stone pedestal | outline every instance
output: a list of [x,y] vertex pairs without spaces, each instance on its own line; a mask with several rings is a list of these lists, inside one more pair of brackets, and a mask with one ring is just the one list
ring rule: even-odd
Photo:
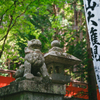
[[19,82],[15,82],[5,87],[1,88],[0,89],[0,100],[63,100],[65,93],[66,90],[64,85],[58,84],[48,83],[50,84],[43,83],[35,82],[31,80],[23,80]]
[[64,100],[87,100],[89,99],[77,98],[71,97],[73,98],[64,98]]

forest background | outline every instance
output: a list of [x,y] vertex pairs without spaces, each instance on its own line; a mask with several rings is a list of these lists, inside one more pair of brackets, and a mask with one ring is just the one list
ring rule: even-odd
[[[72,80],[77,81],[88,83],[89,91],[89,99],[92,100],[96,100],[96,83],[95,79],[93,66],[92,64],[90,51],[89,44],[89,40],[87,32],[85,17],[84,10],[83,0],[0,0],[0,68],[4,69],[15,70],[24,62],[24,55],[25,57],[24,49],[27,45],[27,41],[33,39],[39,39],[42,43],[42,51],[44,55],[51,48],[50,43],[55,39],[60,40],[61,42],[61,47],[64,48],[64,52],[71,54],[78,58],[82,60],[81,64],[73,66],[70,66],[70,70],[66,70],[66,74],[67,74],[71,75],[72,79]],[[93,91],[93,92],[90,91],[94,90]]]

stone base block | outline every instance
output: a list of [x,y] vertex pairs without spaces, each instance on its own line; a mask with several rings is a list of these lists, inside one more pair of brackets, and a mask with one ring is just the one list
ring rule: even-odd
[[87,100],[89,99],[77,98],[71,97],[73,98],[64,98],[64,100]]
[[40,83],[29,80],[23,80],[19,82],[14,82],[14,83],[2,88],[0,88],[0,100],[63,100],[63,98],[65,94],[66,90],[64,85],[58,84],[49,83],[51,84],[41,83]]

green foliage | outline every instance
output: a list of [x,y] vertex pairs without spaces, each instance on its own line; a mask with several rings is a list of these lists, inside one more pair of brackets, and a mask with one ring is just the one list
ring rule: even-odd
[[[52,6],[53,4],[57,4],[60,8],[64,4],[66,0],[61,0],[64,2],[58,1],[60,0],[55,0],[47,1],[45,0],[45,2],[42,0],[38,1],[38,0],[18,0],[9,0],[5,2],[4,0],[0,1],[0,33],[1,31],[0,38],[0,43],[2,44],[0,47],[0,57],[5,63],[7,58],[12,60],[18,58],[24,57],[24,49],[26,45],[28,40],[30,40],[34,38],[40,39],[42,43],[42,50],[43,52],[47,52],[48,49],[52,40],[52,36],[53,36],[55,31],[54,28],[56,28],[60,27],[60,21],[56,20],[56,21],[54,20],[55,18],[58,19],[57,17],[52,14],[51,14],[53,9]],[[49,13],[48,9],[51,8]],[[47,43],[45,46],[45,42]],[[2,59],[1,57],[2,55]],[[50,20],[51,19],[53,20]],[[15,67],[14,68],[15,70]]]
[[84,13],[83,4],[83,0],[0,0],[0,50],[0,68],[5,69],[9,69],[14,70],[24,63],[24,55],[25,57],[24,49],[27,45],[27,41],[33,39],[39,39],[42,43],[42,52],[45,53],[51,48],[50,44],[52,40],[57,39],[61,41],[61,45],[62,49],[64,46],[64,52],[66,52],[73,55],[82,60],[81,64],[80,65],[70,66],[70,69],[67,69],[67,73],[64,74],[71,74],[72,79],[78,80],[83,82],[87,80],[87,71],[88,67],[89,67],[87,62],[92,59],[88,59],[87,55],[86,36],[86,25]]
[[[76,32],[76,29],[72,28],[74,25],[74,9],[73,5],[77,2],[76,11],[83,11],[83,1],[79,0],[48,0],[27,0],[9,0],[6,2],[3,0],[1,1],[0,2],[0,20],[1,18],[0,24],[2,28],[0,28],[0,33],[1,31],[0,38],[0,42],[2,45],[0,46],[0,50],[2,50],[3,44],[5,46],[3,51],[2,58],[1,58],[3,62],[7,62],[7,58],[11,60],[11,64],[10,69],[14,69],[24,62],[24,55],[25,57],[24,49],[27,45],[27,41],[33,39],[40,39],[40,40],[42,43],[42,52],[45,53],[51,48],[50,45],[51,41],[56,38],[57,39],[61,41],[61,47],[65,47],[64,46],[67,42],[67,52],[77,57],[82,60],[82,65],[79,65],[77,69],[79,71],[84,70],[85,71],[86,64],[85,59],[87,59],[86,56],[86,48],[85,29],[86,31],[85,23],[83,23],[83,26],[78,25],[79,28]],[[83,38],[81,41],[75,42],[77,37],[79,38],[79,35],[82,31],[83,33]],[[82,73],[81,77],[85,77],[84,73],[83,75]],[[84,16],[82,16],[82,19],[84,19]],[[5,39],[6,39],[5,45],[4,42]],[[81,66],[84,66],[82,69]],[[6,37],[7,34],[7,39],[5,37]],[[74,72],[73,75],[75,75]]]

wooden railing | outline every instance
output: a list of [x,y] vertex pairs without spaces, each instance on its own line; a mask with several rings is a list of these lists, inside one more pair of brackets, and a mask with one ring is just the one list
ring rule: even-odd
[[1,76],[0,77],[0,87],[3,87],[9,85],[10,83],[11,82],[15,80],[15,78],[13,78],[13,74],[16,72],[12,70],[6,70],[0,69],[0,73],[8,73],[8,76],[7,77]]
[[[70,85],[66,85],[66,93],[65,97],[69,97],[69,98],[73,97],[78,98],[89,99],[88,94],[88,84],[84,83],[76,82],[70,82]],[[98,100],[100,100],[100,96],[98,88],[97,90],[97,96]]]

